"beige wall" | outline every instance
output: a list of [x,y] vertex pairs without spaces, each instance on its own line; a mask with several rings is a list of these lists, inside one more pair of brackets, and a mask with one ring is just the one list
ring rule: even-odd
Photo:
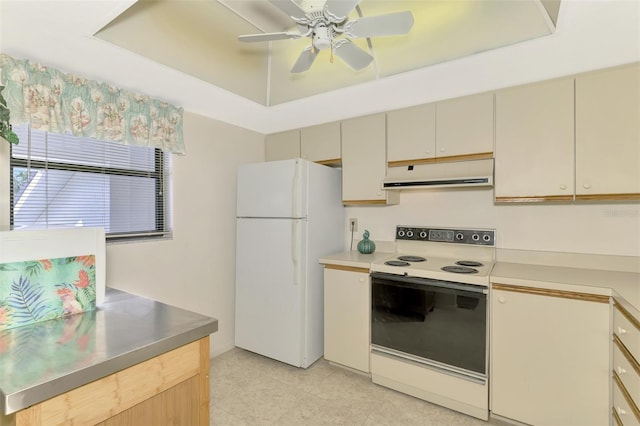
[[218,354],[234,346],[235,251],[236,169],[240,163],[264,161],[264,135],[190,113],[184,113],[184,134],[187,151],[186,156],[173,156],[173,239],[156,242],[109,244],[107,248],[107,285],[116,288],[217,318],[219,322],[219,331],[213,335],[211,340],[212,354]]
[[[497,244],[498,248],[632,256],[640,256],[640,203],[612,204],[595,203],[502,205],[493,204],[493,189],[451,189],[446,191],[420,190],[402,192],[399,205],[386,207],[347,207],[346,218],[358,218],[359,234],[366,228],[370,231],[372,241],[394,241],[395,225],[461,227],[488,227],[497,229]],[[356,235],[353,239],[360,240],[361,235]]]

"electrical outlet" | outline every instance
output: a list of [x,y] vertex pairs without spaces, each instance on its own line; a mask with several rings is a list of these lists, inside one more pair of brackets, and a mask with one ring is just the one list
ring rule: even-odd
[[358,219],[356,218],[350,218],[350,231],[355,232],[359,231],[358,230]]

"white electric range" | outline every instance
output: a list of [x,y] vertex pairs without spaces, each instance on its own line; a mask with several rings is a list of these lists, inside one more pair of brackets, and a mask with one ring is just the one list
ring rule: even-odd
[[495,261],[495,229],[474,229],[398,226],[396,230],[396,254],[371,265],[371,373],[374,382],[482,419],[488,419],[488,297],[489,277]]

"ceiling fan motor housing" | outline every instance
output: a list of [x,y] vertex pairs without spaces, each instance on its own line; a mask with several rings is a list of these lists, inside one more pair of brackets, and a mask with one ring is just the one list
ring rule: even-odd
[[333,31],[325,25],[319,25],[314,28],[313,34],[313,46],[318,50],[323,50],[329,48],[331,45],[332,39],[332,35]]

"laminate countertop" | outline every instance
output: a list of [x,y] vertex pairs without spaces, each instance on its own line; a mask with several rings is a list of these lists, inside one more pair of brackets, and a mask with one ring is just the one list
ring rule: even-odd
[[210,335],[218,330],[218,323],[216,319],[114,289],[107,288],[104,302],[94,311],[7,330],[0,332],[0,417],[13,413],[167,352]]

